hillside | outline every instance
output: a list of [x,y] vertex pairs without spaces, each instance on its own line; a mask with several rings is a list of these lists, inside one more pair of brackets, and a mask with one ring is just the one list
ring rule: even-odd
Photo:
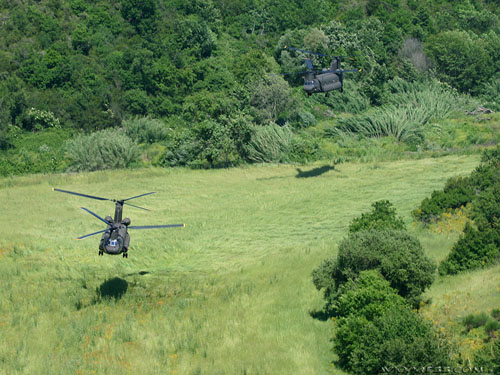
[[[397,149],[397,154],[421,152],[442,153],[499,142],[497,136],[475,130],[475,120],[466,121],[465,145],[450,144],[436,132],[448,118],[460,120],[463,114],[480,106],[499,111],[500,29],[498,2],[488,0],[434,1],[370,0],[352,3],[333,0],[281,1],[249,1],[196,0],[191,2],[159,0],[125,0],[107,1],[62,0],[30,1],[2,1],[0,10],[0,176],[21,174],[145,166],[187,166],[195,168],[229,167],[254,162],[307,162],[337,158],[339,153],[350,159],[359,159],[359,149]],[[287,45],[329,55],[342,56],[343,68],[362,70],[345,74],[345,90],[332,92],[330,99],[318,94],[308,98],[302,89],[302,76],[296,73],[307,69],[305,59],[309,57],[317,70],[329,66],[331,58],[283,48]],[[92,135],[100,141],[96,150],[88,151],[79,144],[97,144]],[[457,129],[448,122],[444,134]]]
[[[410,223],[410,213],[423,198],[442,186],[446,179],[458,173],[467,175],[479,162],[476,156],[451,156],[442,158],[362,164],[346,163],[331,169],[321,164],[297,168],[291,165],[272,165],[220,170],[154,169],[97,172],[82,174],[14,177],[0,180],[2,211],[0,218],[0,278],[2,285],[0,311],[0,362],[7,373],[26,374],[76,373],[145,374],[297,374],[340,373],[332,366],[331,339],[333,324],[312,317],[322,307],[322,298],[311,283],[311,271],[327,256],[335,254],[337,244],[345,235],[350,220],[369,208],[374,200],[390,199],[406,222]],[[186,222],[186,229],[139,231],[132,233],[130,258],[97,255],[97,239],[73,240],[77,236],[99,230],[100,222],[78,208],[82,205],[104,216],[112,211],[112,204],[51,192],[54,187],[114,198],[157,190],[157,195],[142,198],[140,205],[154,209],[150,213],[127,206],[125,213],[137,225]],[[440,320],[445,295],[466,298],[463,293],[476,293],[475,285],[500,286],[497,267],[458,277],[442,277],[431,289],[430,318]],[[431,259],[441,260],[457,236],[415,230]],[[453,305],[453,316],[459,316],[476,308],[490,309],[499,305],[498,294],[481,295],[480,307]]]

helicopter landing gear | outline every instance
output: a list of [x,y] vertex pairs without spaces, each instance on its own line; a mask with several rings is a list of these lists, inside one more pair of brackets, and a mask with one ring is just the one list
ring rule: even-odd
[[103,256],[103,251],[101,250],[99,250],[98,254],[99,256]]

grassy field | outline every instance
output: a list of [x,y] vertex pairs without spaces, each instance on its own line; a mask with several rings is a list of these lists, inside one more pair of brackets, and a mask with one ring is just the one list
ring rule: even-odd
[[[369,209],[373,200],[390,199],[409,225],[411,210],[450,176],[469,173],[478,163],[478,156],[451,156],[440,158],[365,164],[342,164],[332,169],[321,164],[298,168],[289,165],[248,167],[239,169],[195,171],[180,169],[149,169],[80,174],[18,177],[0,180],[0,338],[0,374],[342,374],[331,364],[333,357],[331,350],[332,324],[312,317],[322,306],[322,298],[311,283],[311,272],[325,257],[335,254],[337,244],[345,235],[350,219]],[[99,236],[80,241],[73,240],[78,236],[104,229],[101,222],[78,208],[83,206],[103,216],[113,213],[113,204],[50,191],[52,187],[112,198],[123,198],[151,191],[157,194],[135,200],[134,204],[154,209],[151,213],[126,206],[124,215],[132,218],[132,225],[187,223],[187,228],[132,232],[130,258],[97,255]],[[440,279],[428,293],[433,301],[426,313],[442,315],[442,295],[454,293],[464,285],[473,286],[467,276]],[[412,229],[420,236],[429,256],[436,260],[443,259],[457,236]],[[500,284],[497,269],[477,271],[476,286],[483,282],[496,289]],[[497,303],[497,294],[474,299],[482,309]]]

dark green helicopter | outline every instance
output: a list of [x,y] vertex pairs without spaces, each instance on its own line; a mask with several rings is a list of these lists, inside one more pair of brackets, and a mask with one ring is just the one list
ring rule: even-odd
[[284,75],[293,74],[304,74],[304,83],[303,88],[309,97],[314,93],[324,93],[328,97],[330,91],[337,90],[343,91],[343,74],[347,72],[361,72],[363,69],[357,69],[345,70],[341,69],[341,64],[342,56],[334,56],[308,51],[292,47],[285,46],[284,49],[293,50],[313,55],[329,57],[332,57],[329,69],[314,69],[311,59],[307,58],[305,60],[308,70],[303,72],[293,73],[284,73]]
[[79,240],[98,234],[103,233],[99,247],[99,256],[105,253],[113,255],[123,254],[123,258],[128,258],[128,252],[130,241],[130,236],[127,229],[149,229],[162,228],[185,227],[185,224],[158,225],[140,226],[130,226],[131,222],[129,218],[122,219],[123,206],[127,205],[148,211],[148,209],[127,203],[126,201],[155,193],[151,192],[120,200],[110,199],[84,194],[53,188],[51,190],[98,200],[105,200],[115,202],[115,210],[114,219],[110,216],[103,218],[84,207],[79,207],[89,213],[106,224],[107,228],[103,230],[82,236],[77,238]]

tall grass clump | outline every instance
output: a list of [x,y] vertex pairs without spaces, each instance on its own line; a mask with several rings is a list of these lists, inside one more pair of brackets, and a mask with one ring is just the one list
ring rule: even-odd
[[469,109],[471,105],[468,98],[457,93],[435,81],[415,82],[409,83],[401,79],[397,78],[387,83],[387,90],[392,94],[387,96],[386,103],[381,107],[369,110],[365,113],[348,118],[338,120],[337,126],[326,130],[327,135],[333,136],[342,135],[359,135],[367,137],[378,137],[393,136],[399,141],[410,143],[418,143],[424,139],[424,126],[435,118],[445,118],[452,112],[463,109]]
[[498,94],[500,91],[500,74],[497,77],[485,83],[482,88],[480,97],[482,101],[482,105],[486,107],[495,111],[500,111],[500,99]]
[[361,88],[361,84],[353,80],[346,80],[344,83],[344,92],[340,95],[336,95],[333,104],[331,99],[322,95],[316,95],[311,97],[311,102],[314,102],[333,107],[335,112],[342,112],[356,114],[362,113],[362,112],[367,110],[371,105],[370,100],[363,92]]
[[165,123],[160,120],[148,117],[137,117],[128,119],[121,122],[127,136],[138,143],[148,143],[150,144],[163,141],[168,140],[171,132],[171,129],[167,127]]
[[266,126],[255,126],[251,139],[247,147],[248,155],[248,160],[259,163],[270,162],[284,162],[288,161],[288,154],[292,149],[295,136],[290,127],[286,125],[282,126],[273,123]]
[[138,161],[140,154],[137,144],[124,133],[123,130],[115,129],[108,129],[95,132],[89,135],[80,135],[70,140],[66,141],[64,148],[70,162],[69,170],[78,172],[83,171],[91,171],[107,169],[124,168],[131,166]]

